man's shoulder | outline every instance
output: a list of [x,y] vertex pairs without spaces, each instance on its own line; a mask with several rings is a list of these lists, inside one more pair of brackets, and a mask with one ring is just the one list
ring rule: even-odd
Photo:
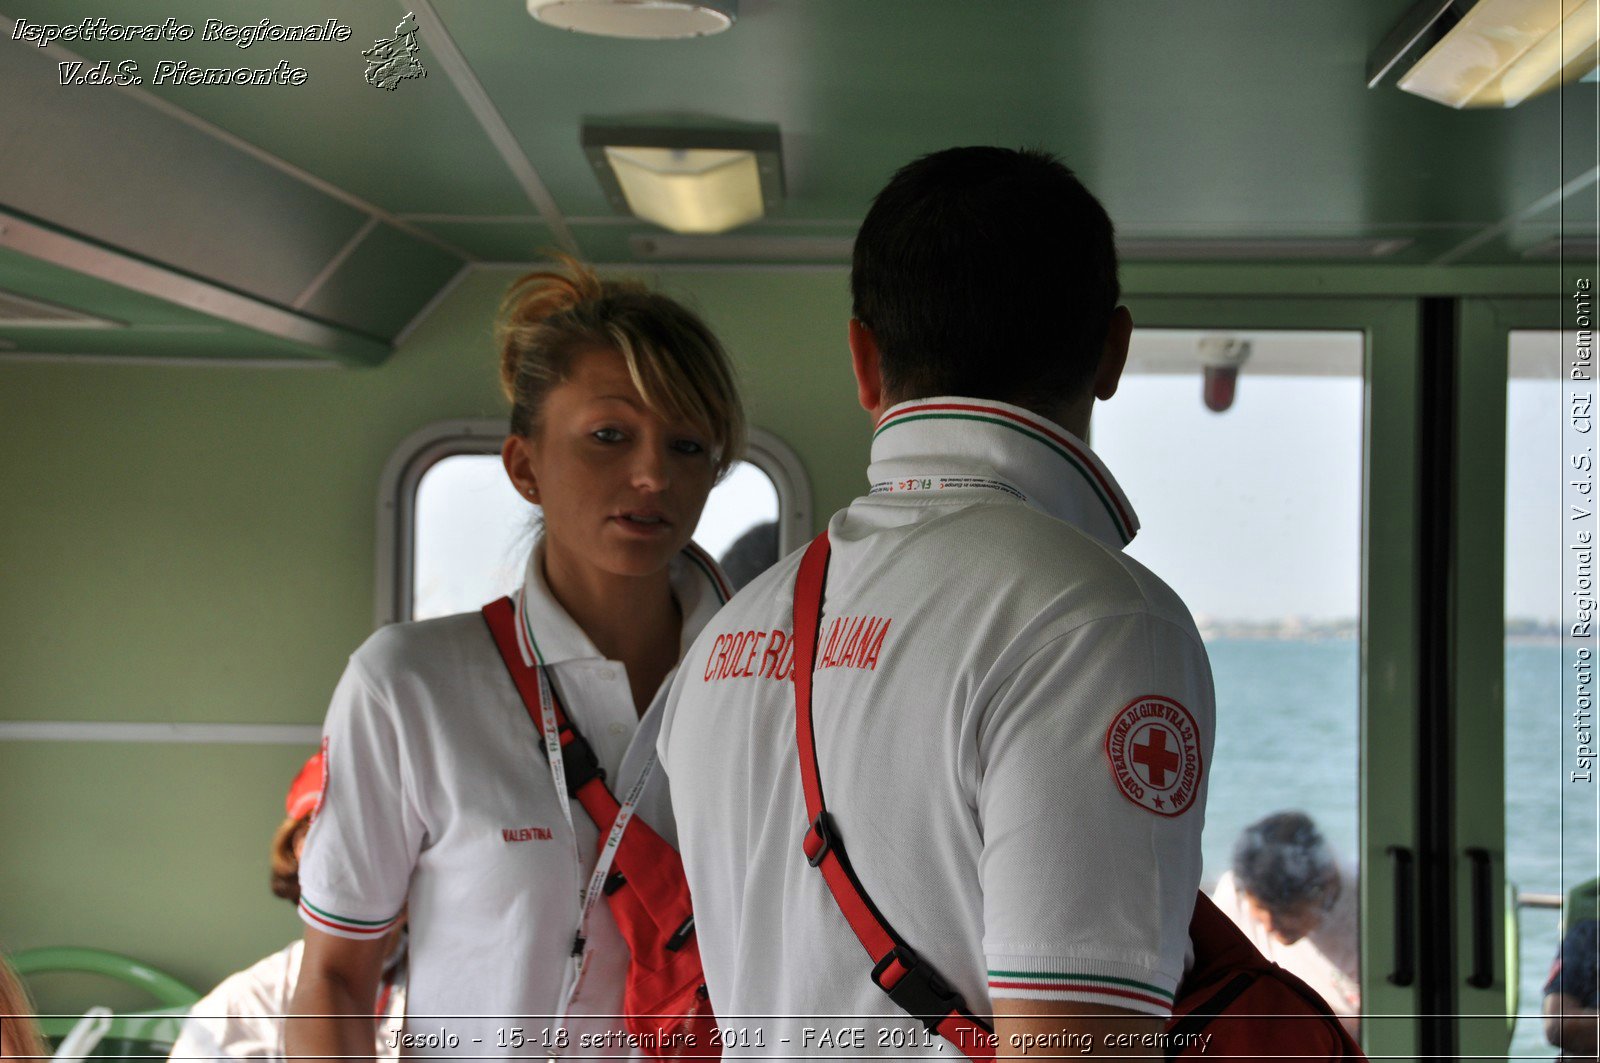
[[929,560],[948,559],[945,573],[975,588],[989,588],[989,594],[1010,594],[1029,615],[1048,614],[1071,626],[1104,617],[1143,612],[1176,625],[1199,640],[1190,612],[1176,592],[1158,576],[1127,553],[1066,522],[1025,506],[971,507],[929,527],[930,541],[924,548]]

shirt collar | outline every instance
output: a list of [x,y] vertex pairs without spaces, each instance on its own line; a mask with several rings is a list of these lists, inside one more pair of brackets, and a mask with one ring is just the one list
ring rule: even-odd
[[1140,526],[1132,507],[1111,474],[1086,443],[1057,424],[1031,411],[995,400],[945,396],[912,400],[892,406],[879,421],[873,439],[868,474],[874,493],[970,486],[1008,490],[1032,507],[1068,523],[1118,549],[1128,544]]
[[[552,594],[541,571],[544,541],[541,535],[531,550],[517,612],[518,641],[529,664],[552,665],[574,660],[604,660],[603,655]],[[669,581],[682,613],[680,659],[709,620],[732,595],[731,586],[713,558],[692,541],[668,563]]]

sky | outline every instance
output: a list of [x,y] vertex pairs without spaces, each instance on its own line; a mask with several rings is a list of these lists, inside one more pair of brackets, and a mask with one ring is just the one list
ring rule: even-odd
[[[1266,621],[1297,617],[1316,622],[1354,618],[1359,609],[1364,338],[1358,333],[1237,333],[1251,343],[1232,407],[1220,415],[1203,407],[1198,333],[1139,329],[1119,394],[1096,408],[1090,440],[1130,499],[1143,525],[1129,552],[1174,587],[1199,619]],[[1554,621],[1560,609],[1562,396],[1555,369],[1561,350],[1553,333],[1513,335],[1507,418],[1507,616]],[[497,457],[459,457],[437,466],[423,478],[418,495],[417,617],[472,609],[516,584],[527,549],[532,510],[508,485]],[[741,466],[715,490],[695,539],[716,555],[752,523],[775,518],[778,498],[768,479],[752,466]]]

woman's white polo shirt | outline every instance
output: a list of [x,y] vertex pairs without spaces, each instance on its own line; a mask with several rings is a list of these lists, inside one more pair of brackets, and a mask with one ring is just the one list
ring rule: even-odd
[[[551,1021],[565,997],[582,884],[595,864],[597,827],[573,801],[576,852],[538,736],[480,613],[383,627],[354,653],[332,699],[324,731],[327,778],[300,869],[301,917],[310,926],[333,935],[365,939],[383,933],[407,910],[412,941],[406,1034],[414,1051],[431,1054],[530,1055],[561,1047]],[[525,609],[564,709],[592,746],[614,793],[630,788],[653,751],[667,682],[646,714],[638,718],[624,665],[605,659],[551,595],[542,576],[536,547],[523,587]],[[591,958],[570,1010],[564,1054],[581,1054],[586,1035],[597,1040],[590,1054],[617,1054],[598,1039],[618,1029],[628,953],[606,904],[596,905],[587,928]],[[727,597],[727,586],[710,558],[692,544],[669,567],[681,613],[684,649]],[[637,813],[669,842],[676,844],[664,772],[655,771]]]

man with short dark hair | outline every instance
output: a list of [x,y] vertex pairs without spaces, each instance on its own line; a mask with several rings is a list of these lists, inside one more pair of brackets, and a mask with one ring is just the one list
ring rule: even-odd
[[1300,978],[1324,999],[1354,1038],[1358,1035],[1361,1009],[1358,902],[1355,869],[1342,867],[1314,821],[1306,813],[1295,810],[1274,813],[1242,829],[1233,849],[1231,870],[1222,876],[1213,892],[1213,901],[1241,927],[1266,957]]
[[[816,853],[796,754],[793,605],[800,555],[781,560],[736,597],[689,650],[669,696],[659,747],[671,784],[711,1001],[723,1024],[750,1031],[725,1054],[953,1056],[952,1047],[901,1009],[906,984],[946,986],[996,1029],[998,1053],[1162,1053],[1154,1046],[1183,970],[1196,887],[1214,709],[1208,658],[1183,602],[1123,549],[1138,527],[1131,505],[1084,440],[1093,403],[1114,394],[1126,360],[1132,317],[1119,305],[1112,225],[1098,202],[1057,159],[1043,153],[965,147],[932,154],[903,168],[875,200],[856,239],[848,336],[859,401],[875,420],[868,493],[835,515],[813,674],[812,720],[833,849]],[[917,955],[875,966],[802,846],[821,862],[844,848],[867,898]]]

